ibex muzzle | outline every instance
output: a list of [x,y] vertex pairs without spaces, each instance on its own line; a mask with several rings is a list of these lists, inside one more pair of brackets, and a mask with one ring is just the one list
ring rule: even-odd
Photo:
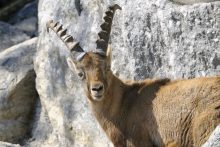
[[91,87],[90,85],[91,89],[91,94],[94,100],[101,100],[104,95],[104,84],[101,82],[95,82],[91,83]]

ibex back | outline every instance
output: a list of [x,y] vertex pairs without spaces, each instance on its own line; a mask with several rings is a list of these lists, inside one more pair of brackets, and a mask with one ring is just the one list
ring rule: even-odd
[[66,34],[66,32],[59,23],[51,21],[47,22],[47,27],[52,29],[66,45],[70,52],[71,57],[67,59],[70,69],[77,73],[84,86],[85,91],[94,114],[99,123],[102,127],[111,141],[112,141],[115,147],[151,147],[156,146],[161,147],[168,146],[189,147],[193,146],[198,147],[205,143],[210,134],[220,122],[220,77],[204,78],[200,78],[188,80],[181,80],[171,81],[168,79],[157,79],[159,80],[148,79],[137,82],[133,81],[127,82],[121,80],[114,75],[111,70],[111,50],[108,46],[109,37],[111,29],[112,20],[116,9],[121,9],[117,4],[109,8],[104,18],[105,22],[101,26],[102,30],[98,33],[97,48],[92,52],[84,52],[77,41],[71,36]]

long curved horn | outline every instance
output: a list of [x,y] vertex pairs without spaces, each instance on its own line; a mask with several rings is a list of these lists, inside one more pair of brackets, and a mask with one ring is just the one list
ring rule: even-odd
[[51,21],[48,21],[46,25],[47,27],[47,32],[49,32],[49,28],[53,30],[57,35],[65,44],[71,53],[71,54],[75,61],[76,60],[78,61],[82,59],[82,58],[85,54],[85,53],[81,47],[80,48],[79,42],[76,41],[72,36],[67,34],[67,29],[63,29],[63,26],[57,22],[52,21],[54,20],[49,20]]
[[119,9],[121,10],[121,7],[119,5],[115,4],[115,5],[109,7],[107,11],[105,12],[105,16],[103,17],[104,21],[101,25],[102,26],[100,26],[102,30],[98,33],[99,38],[96,42],[97,46],[96,49],[95,53],[96,52],[102,55],[106,55],[106,53],[107,49],[110,36],[111,29],[112,23],[113,18],[116,10]]

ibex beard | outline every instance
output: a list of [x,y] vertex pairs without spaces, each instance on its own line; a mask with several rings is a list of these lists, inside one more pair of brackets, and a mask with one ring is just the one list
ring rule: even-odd
[[104,18],[105,22],[101,26],[102,30],[98,34],[97,47],[94,52],[85,52],[75,40],[72,36],[66,34],[66,32],[59,23],[51,21],[47,22],[47,28],[51,28],[60,38],[65,44],[70,51],[70,56],[67,60],[70,68],[74,73],[75,71],[82,82],[93,112],[97,120],[115,147],[165,147],[163,146],[172,147],[176,146],[181,147],[199,147],[207,140],[210,134],[220,122],[220,77],[200,78],[188,80],[179,80],[171,81],[168,79],[148,79],[141,81],[134,81],[126,82],[121,80],[114,75],[111,70],[111,49],[108,44],[111,28],[112,20],[116,9],[120,9],[119,5],[112,5],[107,12]]

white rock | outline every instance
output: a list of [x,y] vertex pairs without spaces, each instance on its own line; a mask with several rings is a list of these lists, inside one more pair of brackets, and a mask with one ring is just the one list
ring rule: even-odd
[[36,36],[37,32],[37,23],[38,21],[36,17],[31,17],[29,18],[28,18],[22,21],[15,24],[14,27],[18,29],[23,31],[30,36]]
[[18,144],[13,144],[5,142],[0,141],[0,146],[3,147],[22,147]]
[[0,41],[1,39],[0,48],[0,52],[5,49],[10,47],[14,45],[22,42],[26,40],[30,39],[30,37],[20,30],[15,28],[15,27],[9,24],[2,22],[0,22]]
[[172,0],[172,1],[182,4],[192,4],[201,3],[205,3],[218,1],[220,0]]
[[220,146],[220,124],[213,132],[208,140],[202,147],[216,147]]

